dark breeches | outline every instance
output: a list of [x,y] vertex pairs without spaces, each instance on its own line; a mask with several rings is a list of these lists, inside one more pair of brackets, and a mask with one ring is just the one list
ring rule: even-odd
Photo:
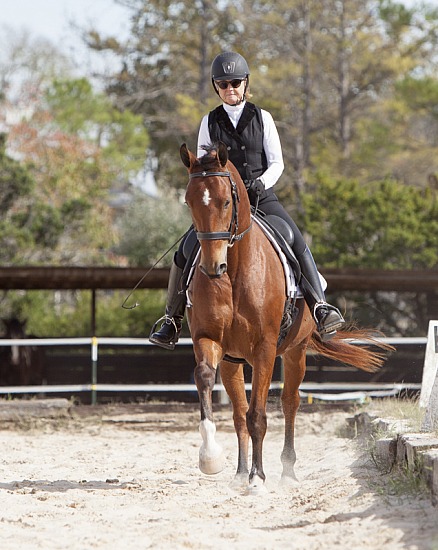
[[292,229],[294,236],[293,251],[298,256],[302,254],[307,246],[301,232],[295,223],[285,210],[274,193],[270,193],[268,189],[266,198],[260,199],[258,209],[267,215],[275,215],[285,220]]
[[[276,196],[271,190],[267,190],[266,196],[260,199],[258,209],[266,215],[275,215],[283,219],[292,229],[294,236],[293,250],[296,255],[299,256],[303,253],[306,247],[306,244],[299,228],[288,214]],[[183,238],[175,255],[174,260],[177,266],[184,270],[186,263],[186,260],[187,248],[186,241],[189,234],[192,241],[195,238],[191,227]],[[190,241],[189,243],[189,251],[192,247]]]
[[179,268],[184,269],[186,265],[188,257],[194,252],[194,249],[197,243],[196,235],[193,229],[193,225],[192,224],[182,239],[179,245],[178,249],[175,253],[174,258],[175,263]]

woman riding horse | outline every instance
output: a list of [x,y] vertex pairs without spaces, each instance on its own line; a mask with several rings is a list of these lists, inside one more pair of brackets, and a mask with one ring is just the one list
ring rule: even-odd
[[[222,142],[227,146],[229,158],[238,170],[247,190],[252,206],[258,205],[258,209],[265,214],[279,216],[291,227],[294,236],[293,249],[301,268],[302,274],[307,283],[303,288],[304,296],[312,313],[322,340],[327,342],[345,322],[338,309],[327,303],[319,274],[311,253],[299,229],[280,203],[273,191],[273,187],[281,175],[284,167],[280,141],[277,129],[270,113],[247,101],[249,95],[249,78],[250,72],[246,61],[240,54],[233,52],[226,52],[218,55],[214,60],[211,67],[211,77],[213,88],[224,103],[202,118],[198,138],[198,157],[204,155],[206,147],[217,142]],[[158,331],[154,332],[154,327],[150,336],[151,342],[167,349],[173,349],[180,335],[186,303],[186,296],[180,285],[186,263],[184,252],[185,238],[175,255],[169,276],[168,293],[164,321]]]
[[[294,467],[296,459],[294,444],[295,417],[300,403],[299,388],[306,371],[306,352],[308,348],[323,356],[372,372],[382,364],[383,355],[367,347],[353,345],[352,340],[360,340],[384,350],[389,347],[375,341],[370,331],[351,328],[347,331],[339,331],[327,342],[323,342],[315,330],[314,318],[303,298],[296,298],[296,319],[283,339],[278,339],[287,291],[281,259],[260,226],[251,215],[250,205],[245,186],[235,166],[229,161],[226,144],[221,143],[206,150],[206,154],[198,158],[183,145],[180,150],[181,159],[188,170],[189,178],[185,196],[200,247],[198,259],[188,289],[190,304],[188,315],[196,364],[194,375],[200,403],[201,420],[199,428],[203,440],[199,452],[199,466],[202,472],[211,476],[224,468],[224,453],[215,438],[216,427],[214,422],[212,396],[218,367],[226,391],[232,403],[234,424],[238,442],[238,462],[234,484],[237,488],[242,486],[249,495],[264,492],[263,443],[267,428],[266,404],[276,356],[283,357],[283,387],[281,399],[284,416],[284,444],[281,456],[283,485],[296,482]],[[252,368],[250,401],[247,400],[243,363],[248,363]],[[252,441],[252,461],[249,469],[248,442]]]

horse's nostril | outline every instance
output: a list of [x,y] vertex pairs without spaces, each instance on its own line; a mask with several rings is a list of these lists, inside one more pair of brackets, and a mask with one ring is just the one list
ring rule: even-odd
[[217,270],[218,275],[223,275],[227,270],[227,264],[225,263],[221,263],[223,264],[220,264],[218,271]]

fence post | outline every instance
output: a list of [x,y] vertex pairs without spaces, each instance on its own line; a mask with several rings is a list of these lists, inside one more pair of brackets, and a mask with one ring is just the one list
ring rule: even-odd
[[438,320],[430,320],[429,323],[425,354],[422,378],[421,390],[419,403],[421,407],[427,407],[436,375],[438,366],[438,338],[437,334],[438,328]]
[[430,321],[429,326],[424,365],[420,398],[420,407],[426,408],[425,415],[423,421],[422,430],[431,431],[438,426],[438,321]]
[[92,336],[92,343],[91,356],[92,362],[91,385],[91,399],[92,405],[96,405],[97,401],[97,392],[96,388],[97,382],[97,372],[98,350],[98,341],[96,336]]

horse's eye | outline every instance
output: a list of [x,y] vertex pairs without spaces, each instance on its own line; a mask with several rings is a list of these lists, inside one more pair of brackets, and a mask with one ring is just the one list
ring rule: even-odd
[[226,200],[224,204],[224,210],[228,208],[230,204],[230,200]]

